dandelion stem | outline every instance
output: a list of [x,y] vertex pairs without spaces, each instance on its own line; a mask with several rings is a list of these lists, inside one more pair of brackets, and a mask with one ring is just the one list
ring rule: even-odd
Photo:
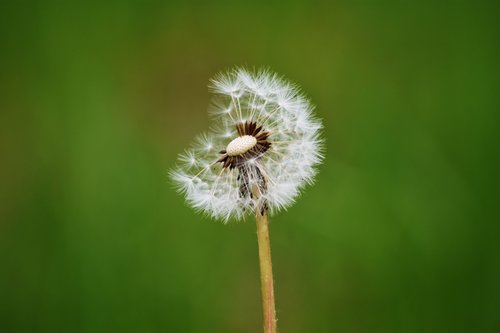
[[266,210],[257,209],[256,216],[257,234],[259,253],[259,258],[261,282],[261,288],[263,311],[264,333],[276,333],[276,322],[275,305],[272,268],[268,218]]

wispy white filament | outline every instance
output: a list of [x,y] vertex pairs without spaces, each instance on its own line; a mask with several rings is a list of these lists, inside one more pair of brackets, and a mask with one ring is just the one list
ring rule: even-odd
[[[179,157],[179,166],[170,175],[179,191],[184,194],[188,203],[196,209],[204,212],[216,219],[227,221],[232,218],[241,219],[248,213],[254,213],[255,208],[265,204],[272,214],[290,206],[297,197],[304,186],[312,183],[316,173],[315,166],[319,164],[323,158],[320,134],[321,122],[312,115],[313,109],[310,103],[300,92],[297,87],[274,74],[264,70],[253,73],[243,69],[236,69],[226,73],[219,74],[211,82],[210,88],[216,95],[209,111],[216,119],[217,126],[208,133],[198,137],[192,147]],[[254,121],[266,131],[270,133],[268,140],[271,144],[270,148],[262,154],[250,159],[240,166],[232,169],[223,167],[222,163],[216,161],[222,156],[219,152],[224,149],[237,137],[236,124],[244,121]],[[241,179],[237,178],[242,171],[247,173],[250,188],[264,176],[266,187],[259,196],[244,196],[240,194]]]

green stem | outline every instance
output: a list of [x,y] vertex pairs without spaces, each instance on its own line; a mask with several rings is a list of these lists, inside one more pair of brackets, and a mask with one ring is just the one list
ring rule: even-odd
[[267,211],[263,210],[261,215],[261,209],[257,209],[256,216],[257,234],[259,253],[259,258],[261,282],[261,289],[263,309],[264,333],[276,333],[276,321],[275,304],[272,267],[270,243],[269,230],[269,224],[267,216]]

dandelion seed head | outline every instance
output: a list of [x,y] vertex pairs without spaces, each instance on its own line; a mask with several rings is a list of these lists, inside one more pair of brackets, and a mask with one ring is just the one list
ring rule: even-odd
[[197,138],[191,148],[179,156],[179,166],[169,174],[176,187],[186,198],[189,205],[215,218],[226,222],[231,219],[241,219],[257,210],[269,210],[271,215],[289,207],[296,199],[305,185],[313,183],[316,172],[316,167],[323,159],[323,140],[320,135],[322,124],[313,114],[313,107],[295,85],[266,70],[252,72],[239,68],[216,75],[210,82],[209,88],[215,95],[208,112],[216,119],[217,127]]

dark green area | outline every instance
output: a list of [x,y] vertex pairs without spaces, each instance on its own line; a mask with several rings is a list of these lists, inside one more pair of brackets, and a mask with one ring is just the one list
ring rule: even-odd
[[259,332],[261,328],[260,296],[254,221],[224,225],[195,214],[170,187],[166,172],[194,136],[209,126],[207,80],[219,71],[236,65],[267,66],[299,84],[317,106],[317,114],[324,120],[327,155],[315,185],[307,189],[294,207],[272,219],[271,234],[280,332],[500,332],[500,183],[499,179],[500,75],[500,7],[497,1],[422,1],[248,2],[219,4],[155,1],[68,2],[60,1],[3,1],[0,12],[0,332]]

